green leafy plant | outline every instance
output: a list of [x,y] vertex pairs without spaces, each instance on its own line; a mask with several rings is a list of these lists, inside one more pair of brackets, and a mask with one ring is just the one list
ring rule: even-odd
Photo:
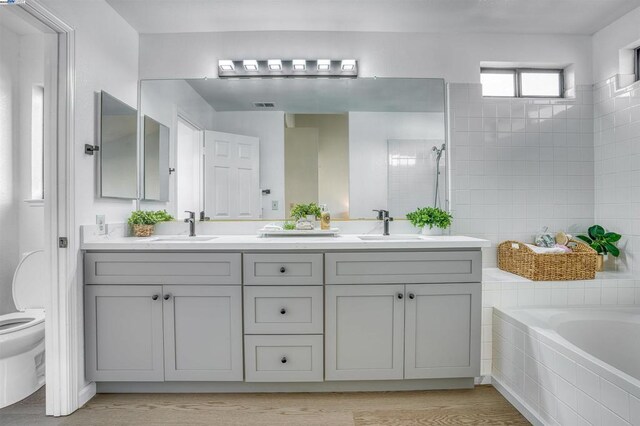
[[614,243],[621,239],[621,235],[613,232],[607,232],[601,225],[594,225],[588,229],[588,235],[577,235],[577,237],[588,244],[599,254],[604,254],[602,255],[610,254],[617,258],[620,254],[620,250]]
[[422,208],[419,208],[414,211],[407,214],[406,217],[415,227],[422,228],[428,226],[430,230],[434,227],[445,229],[451,225],[453,217],[450,213],[441,209],[433,207],[426,207]]
[[296,225],[295,222],[287,221],[283,223],[283,229],[286,230],[294,230],[296,229]]
[[166,210],[152,211],[137,210],[132,212],[127,222],[131,225],[154,225],[160,222],[170,221],[174,220],[173,216],[167,213]]
[[315,203],[308,204],[295,204],[291,211],[291,217],[298,220],[307,216],[312,215],[318,218],[321,216],[321,210],[319,206]]

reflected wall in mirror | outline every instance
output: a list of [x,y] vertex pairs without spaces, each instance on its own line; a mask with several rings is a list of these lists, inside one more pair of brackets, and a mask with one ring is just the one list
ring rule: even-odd
[[[170,146],[172,154],[170,166],[177,169],[169,178],[169,212],[180,214],[184,205],[196,205],[213,219],[250,219],[257,218],[281,220],[289,217],[292,204],[303,202],[326,204],[333,217],[343,219],[374,218],[373,209],[389,209],[399,218],[418,207],[433,205],[435,197],[435,161],[429,148],[445,145],[444,81],[440,79],[359,78],[355,79],[258,79],[148,80],[141,83],[141,113],[150,115],[164,123],[177,123],[180,118],[192,124],[192,131],[172,132]],[[228,159],[241,158],[240,147],[231,142],[225,144],[207,143],[216,134],[227,134],[226,139],[235,137],[254,138],[257,144],[255,151],[244,148],[244,155],[259,155],[234,170],[212,162],[212,156],[226,155]],[[439,189],[441,206],[447,208],[447,172],[443,155]],[[412,168],[394,166],[397,156],[415,156]],[[188,144],[195,140],[200,140],[198,147]]]
[[169,144],[170,132],[169,128],[145,115],[143,119],[143,149],[144,167],[143,192],[145,200],[162,201],[169,201]]
[[99,111],[100,196],[106,198],[113,198],[134,199],[138,197],[137,162],[137,110],[105,92],[101,92],[99,102],[100,106]]

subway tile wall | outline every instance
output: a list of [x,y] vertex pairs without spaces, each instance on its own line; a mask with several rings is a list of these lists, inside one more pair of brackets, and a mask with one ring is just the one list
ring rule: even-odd
[[499,99],[481,97],[481,84],[449,84],[451,136],[451,206],[454,217],[452,233],[488,238],[494,246],[485,252],[484,259],[485,266],[495,266],[497,262],[495,245],[503,240],[512,239],[528,241],[545,225],[552,231],[565,230],[571,233],[582,232],[594,222],[594,182],[593,91],[591,86],[577,86],[575,99]]
[[623,238],[618,245],[622,248],[622,254],[617,262],[618,270],[637,273],[640,269],[640,82],[616,91],[616,78],[594,85],[594,134],[595,156],[595,220],[607,229],[623,234]]

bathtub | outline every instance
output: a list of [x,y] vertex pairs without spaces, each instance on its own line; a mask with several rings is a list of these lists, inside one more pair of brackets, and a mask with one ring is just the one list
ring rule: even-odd
[[492,384],[534,424],[551,425],[640,425],[640,307],[592,308],[519,308],[507,309],[493,308]]

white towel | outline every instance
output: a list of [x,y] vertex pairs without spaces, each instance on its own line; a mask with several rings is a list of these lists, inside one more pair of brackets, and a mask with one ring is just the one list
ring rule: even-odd
[[540,247],[530,244],[526,244],[526,246],[533,250],[535,252],[539,254],[562,254],[567,252],[563,249],[559,247],[552,247],[548,248],[544,247]]

